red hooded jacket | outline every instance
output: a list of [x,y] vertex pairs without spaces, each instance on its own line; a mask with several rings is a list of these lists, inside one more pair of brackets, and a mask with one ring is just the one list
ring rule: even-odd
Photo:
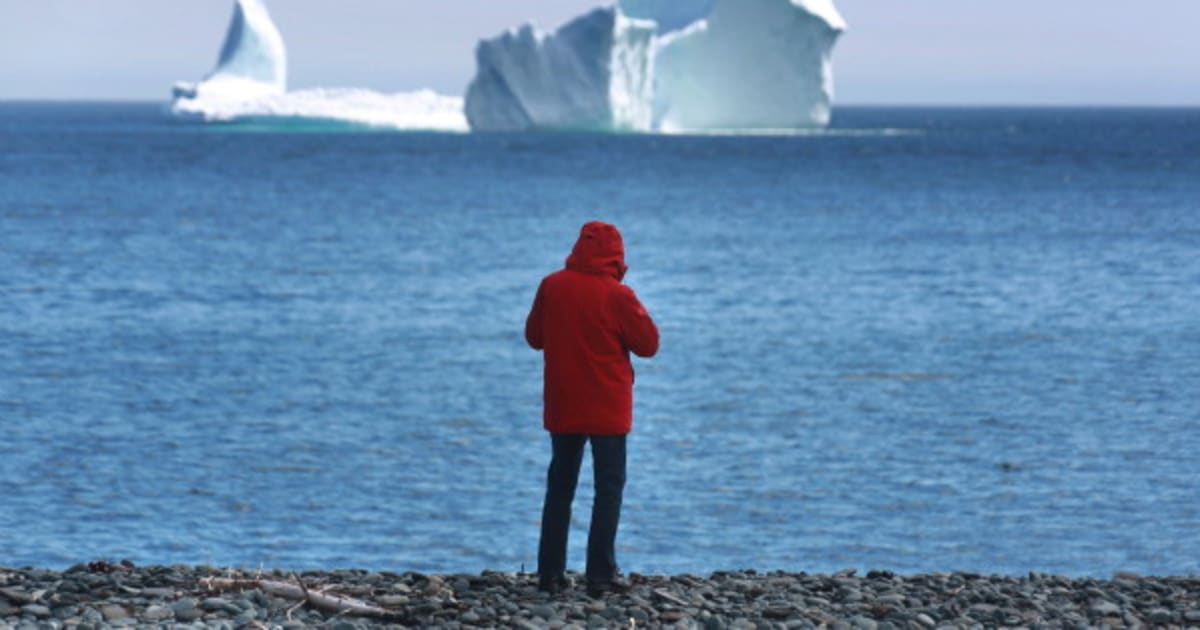
[[631,288],[620,283],[626,272],[622,237],[614,225],[590,221],[582,227],[579,238],[566,262],[566,268],[543,278],[525,325],[526,340],[533,349],[544,350],[544,427],[554,433],[605,435],[624,435],[631,431],[634,372],[629,357],[630,352],[642,357],[651,357],[658,351],[659,339],[657,327]]

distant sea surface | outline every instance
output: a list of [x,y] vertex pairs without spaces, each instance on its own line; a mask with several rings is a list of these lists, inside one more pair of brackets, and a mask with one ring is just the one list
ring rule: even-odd
[[[195,126],[169,122],[159,104],[0,103],[0,564],[58,568],[98,559],[305,569],[358,568],[458,572],[533,570],[549,441],[541,426],[541,356],[524,345],[523,322],[540,277],[561,267],[583,221],[611,220],[625,232],[631,284],[661,326],[661,355],[637,366],[636,411],[618,553],[624,571],[672,573],[738,568],[826,572],[847,568],[1016,574],[1034,571],[1104,577],[1119,569],[1162,575],[1200,571],[1200,109],[1036,109],[838,108],[831,129],[793,136],[475,135],[375,132],[318,124]],[[591,494],[590,462],[584,464],[569,566],[582,569]]]

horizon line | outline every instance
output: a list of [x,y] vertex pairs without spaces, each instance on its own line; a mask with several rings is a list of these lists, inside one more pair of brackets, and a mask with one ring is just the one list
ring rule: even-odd
[[[975,102],[931,101],[927,102],[911,101],[883,102],[854,101],[842,103],[833,102],[832,107],[834,111],[840,108],[943,108],[966,109],[976,108],[1067,109],[1200,109],[1200,103],[1149,103],[1091,102],[1065,103],[1053,102],[1029,102],[1013,101]],[[18,96],[14,97],[0,97],[0,104],[27,103],[66,104],[170,104],[171,98],[156,99],[139,97],[63,97]]]

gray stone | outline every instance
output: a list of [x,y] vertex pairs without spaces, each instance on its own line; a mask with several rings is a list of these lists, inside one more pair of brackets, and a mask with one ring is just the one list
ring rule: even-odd
[[876,630],[878,626],[877,622],[864,616],[856,616],[851,619],[852,627],[858,630]]
[[906,601],[906,597],[902,594],[896,593],[890,593],[882,595],[875,598],[875,602],[882,604],[886,604],[899,607],[904,605]]
[[1100,616],[1120,616],[1122,611],[1121,607],[1111,602],[1104,600],[1097,600],[1092,603],[1090,610],[1092,613]]
[[552,619],[555,615],[555,608],[547,604],[542,604],[533,607],[529,612],[535,617],[547,620]]
[[171,604],[171,608],[176,620],[186,623],[194,621],[198,619],[203,615],[202,611],[197,608],[195,599],[190,598],[183,598]]
[[142,614],[142,618],[151,621],[159,621],[170,618],[174,616],[173,610],[169,607],[158,605],[150,605]]
[[11,602],[22,605],[27,604],[34,603],[36,599],[33,595],[21,589],[13,587],[0,588],[0,595],[4,596]]
[[628,616],[625,609],[620,606],[605,606],[603,609],[598,611],[599,615],[609,620],[626,621]]
[[106,621],[112,622],[118,620],[128,618],[130,615],[129,611],[122,606],[109,604],[101,607],[100,611]]
[[27,604],[21,607],[21,611],[26,614],[41,618],[46,618],[51,616],[51,611],[49,607],[39,604],[31,604]]
[[233,616],[239,615],[243,612],[242,608],[227,600],[220,598],[207,598],[199,605],[203,610],[211,612],[218,612]]
[[936,622],[928,615],[924,613],[920,613],[916,615],[915,620],[922,626],[926,628],[933,628],[936,626]]
[[254,611],[245,611],[233,618],[232,623],[237,627],[242,627],[247,625],[256,620],[256,616]]
[[394,608],[408,605],[410,602],[410,597],[406,595],[383,595],[376,598],[378,604],[386,608]]

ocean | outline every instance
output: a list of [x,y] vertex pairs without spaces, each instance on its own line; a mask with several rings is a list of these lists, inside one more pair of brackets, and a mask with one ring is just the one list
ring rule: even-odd
[[[541,426],[541,357],[523,343],[523,321],[540,278],[561,267],[582,222],[615,222],[625,235],[631,284],[661,327],[660,356],[636,361],[635,422],[617,557],[626,572],[703,573],[720,569],[959,571],[1020,575],[1030,571],[1105,577],[1120,569],[1150,574],[1196,574],[1200,567],[1200,109],[838,107],[829,130],[786,136],[397,133],[313,123],[198,126],[170,122],[161,103],[8,103],[0,111],[0,565],[60,568],[96,559],[298,569],[357,568],[435,572],[533,571],[549,441]],[[572,529],[570,569],[582,569],[592,480],[586,461]]]

